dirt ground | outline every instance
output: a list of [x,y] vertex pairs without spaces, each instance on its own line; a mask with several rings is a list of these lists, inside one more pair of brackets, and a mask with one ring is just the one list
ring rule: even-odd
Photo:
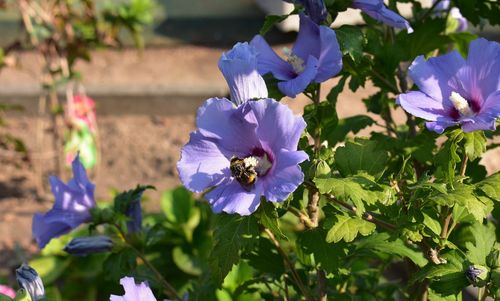
[[[117,101],[96,98],[98,107],[98,124],[101,138],[102,158],[98,172],[91,177],[96,186],[96,198],[102,200],[110,199],[112,189],[124,190],[133,188],[138,184],[150,184],[157,187],[158,192],[148,192],[147,210],[156,210],[159,206],[158,198],[161,191],[180,184],[177,177],[176,166],[181,146],[187,142],[190,133],[194,128],[194,116],[196,109],[205,99],[199,92],[210,85],[213,96],[222,96],[225,92],[219,88],[225,85],[216,67],[218,57],[217,50],[207,48],[205,56],[202,48],[197,48],[196,56],[190,55],[182,61],[176,61],[171,52],[167,57],[169,71],[167,75],[153,70],[158,77],[167,77],[178,85],[186,82],[192,85],[200,96],[177,99],[170,94],[168,101],[160,99],[162,91],[169,91],[164,87],[156,87],[155,100],[145,95],[142,101],[137,92],[133,99]],[[38,148],[35,138],[38,124],[36,116],[31,108],[27,113],[8,117],[7,121],[12,134],[22,139],[34,154],[32,162],[18,166],[1,163],[0,176],[0,276],[26,258],[38,251],[31,238],[31,220],[34,212],[45,211],[51,207],[53,200],[48,189],[47,172],[43,179],[47,189],[47,195],[36,194],[36,155]],[[142,64],[142,70],[134,67],[142,62],[135,61],[116,68],[123,70],[135,70],[130,83],[121,79],[130,77],[115,70],[108,74],[117,85],[129,88],[129,92],[143,85],[155,86],[155,77],[151,76],[146,80],[140,77],[141,73],[153,72]],[[341,94],[338,107],[340,118],[362,113],[365,109],[361,99],[376,92],[373,87],[368,86],[354,93],[347,91]],[[106,80],[106,75],[100,72],[120,61],[120,55],[131,55],[127,53],[114,55],[106,52],[95,60],[96,68],[85,67],[97,76],[86,76],[89,80],[88,85],[98,87],[99,82]],[[500,148],[488,153],[484,163],[490,173],[500,170]],[[295,113],[301,113],[303,107],[308,101],[303,98],[286,101]],[[152,69],[159,59],[157,53],[163,54],[162,50],[154,50],[153,55],[145,53],[143,59]],[[203,70],[203,75],[198,74],[194,79],[189,77],[188,69],[180,72],[179,79],[175,77],[176,72],[175,65],[182,69],[187,66],[191,69]],[[16,76],[3,74],[3,82],[14,84]],[[395,114],[397,120],[404,121],[404,114],[399,109]],[[51,160],[47,158],[47,162],[43,162],[46,172],[51,170]],[[323,90],[326,94],[336,81],[329,81]],[[359,133],[363,135],[377,128],[372,128]],[[177,49],[179,57],[183,57],[181,49]],[[49,130],[46,122],[45,131]]]

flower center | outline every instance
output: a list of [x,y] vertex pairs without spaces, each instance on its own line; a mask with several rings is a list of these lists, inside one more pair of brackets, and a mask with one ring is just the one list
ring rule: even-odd
[[474,112],[469,104],[469,102],[458,93],[456,92],[452,92],[449,98],[449,99],[452,103],[454,107],[459,113],[462,117],[469,117],[474,115]]
[[296,73],[299,74],[303,72],[305,68],[304,62],[305,61],[296,55],[292,54],[290,49],[286,47],[283,48],[283,53],[284,53],[286,57],[286,61],[290,64]]
[[272,162],[268,156],[264,151],[261,155],[260,152],[258,154],[254,154],[249,156],[242,159],[237,157],[233,157],[230,162],[230,168],[232,176],[240,183],[240,185],[246,189],[251,187],[256,181],[258,177],[266,175],[269,170],[272,166]]

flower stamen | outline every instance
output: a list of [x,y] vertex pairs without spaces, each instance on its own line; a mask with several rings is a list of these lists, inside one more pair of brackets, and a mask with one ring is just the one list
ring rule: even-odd
[[296,73],[298,74],[302,73],[305,69],[304,60],[292,53],[290,49],[286,47],[283,48],[283,53],[284,53],[286,57],[286,61],[290,64]]
[[465,117],[469,117],[474,115],[474,113],[469,104],[469,102],[458,93],[456,92],[452,92],[449,98],[449,99],[452,103],[455,109],[459,112],[461,116]]

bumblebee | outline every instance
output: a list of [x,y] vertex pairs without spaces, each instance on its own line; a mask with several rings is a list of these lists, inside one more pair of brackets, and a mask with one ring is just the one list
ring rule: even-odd
[[257,178],[257,172],[255,171],[255,167],[244,160],[237,157],[233,157],[230,161],[230,169],[232,174],[235,178],[240,184],[243,188],[248,189],[254,184]]

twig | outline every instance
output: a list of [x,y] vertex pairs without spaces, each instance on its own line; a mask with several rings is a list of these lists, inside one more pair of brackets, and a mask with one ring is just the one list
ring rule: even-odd
[[302,224],[309,228],[314,228],[314,226],[311,220],[308,215],[304,213],[298,209],[294,207],[290,207],[289,206],[288,211],[298,217]]
[[327,292],[326,287],[327,289],[326,282],[326,277],[325,273],[322,269],[318,269],[317,271],[318,285],[318,300],[321,301],[327,301]]
[[304,296],[308,301],[312,301],[314,300],[304,284],[300,278],[297,271],[295,269],[293,264],[286,253],[281,247],[279,242],[275,237],[273,233],[268,229],[264,227],[264,231],[268,236],[282,257],[286,265],[287,265],[291,272],[292,277]]

